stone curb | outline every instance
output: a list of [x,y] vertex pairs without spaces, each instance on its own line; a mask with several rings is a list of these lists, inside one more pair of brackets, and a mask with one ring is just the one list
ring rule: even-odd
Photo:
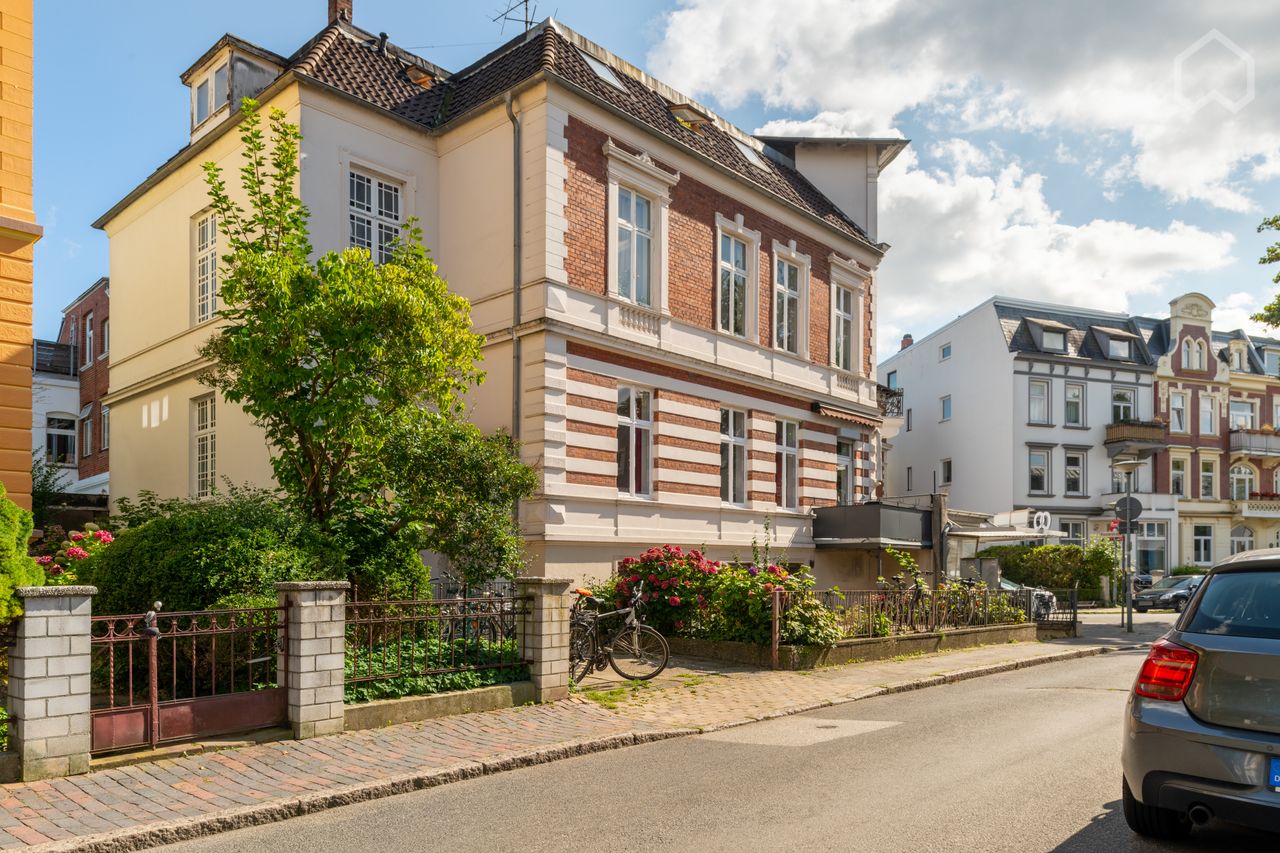
[[628,732],[601,738],[579,740],[539,749],[503,755],[487,761],[471,762],[313,793],[297,798],[230,809],[221,812],[57,841],[27,848],[33,852],[82,851],[89,853],[122,853],[285,820],[325,810],[584,755],[680,737],[713,732],[876,697],[926,688],[1050,663],[1094,656],[1131,647],[1087,647],[1029,659],[988,665],[856,692],[844,697],[785,708],[762,715],[701,727]]

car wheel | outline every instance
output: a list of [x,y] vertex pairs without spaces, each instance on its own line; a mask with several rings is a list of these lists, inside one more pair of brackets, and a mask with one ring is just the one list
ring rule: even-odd
[[1186,605],[1186,599],[1178,599],[1174,604],[1173,608],[1175,612],[1180,613],[1185,609]]
[[1187,838],[1193,825],[1187,816],[1174,810],[1148,806],[1136,800],[1128,784],[1127,779],[1123,779],[1122,796],[1123,810],[1126,821],[1131,830],[1146,837],[1165,840],[1178,840]]

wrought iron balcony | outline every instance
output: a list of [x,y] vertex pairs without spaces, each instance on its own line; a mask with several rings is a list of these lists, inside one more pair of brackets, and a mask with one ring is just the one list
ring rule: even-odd
[[884,417],[901,417],[903,412],[903,392],[901,388],[894,389],[882,384],[877,384],[877,394],[880,411]]
[[1280,433],[1251,429],[1233,429],[1230,433],[1230,452],[1253,456],[1280,456]]
[[1131,456],[1138,458],[1145,458],[1167,447],[1167,427],[1163,422],[1127,420],[1106,424],[1104,442],[1110,457]]

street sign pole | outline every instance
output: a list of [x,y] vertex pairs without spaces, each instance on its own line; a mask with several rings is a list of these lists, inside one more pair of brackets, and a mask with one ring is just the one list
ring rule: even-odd
[[1128,471],[1126,475],[1126,483],[1127,513],[1130,517],[1126,519],[1126,527],[1124,535],[1125,562],[1127,566],[1126,576],[1126,629],[1127,633],[1133,633],[1133,570],[1130,548],[1132,523],[1137,514],[1133,514],[1132,483],[1133,471]]

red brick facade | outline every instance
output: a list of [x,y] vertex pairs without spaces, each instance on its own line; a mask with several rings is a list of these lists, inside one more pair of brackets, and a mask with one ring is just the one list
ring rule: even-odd
[[[110,331],[109,314],[109,282],[103,278],[64,311],[64,317],[59,335],[59,342],[75,345],[79,370],[80,400],[81,409],[92,404],[92,410],[87,419],[79,424],[77,437],[78,479],[83,479],[109,472],[109,441],[104,447],[103,436],[109,434],[109,425],[104,422],[101,399],[108,393]],[[87,329],[90,318],[92,322],[92,353],[86,352]],[[86,435],[86,422],[92,435]]]
[[[758,249],[759,342],[762,347],[772,347],[774,266],[773,241],[786,245],[795,239],[796,251],[811,258],[807,311],[808,315],[809,360],[820,365],[830,363],[830,256],[832,248],[795,231],[767,215],[684,174],[672,188],[667,239],[668,304],[672,317],[702,328],[715,329],[717,241],[716,213],[729,218],[742,213],[745,228],[761,233]],[[565,131],[567,145],[566,270],[569,285],[597,294],[606,294],[608,232],[607,211],[607,165],[603,149],[607,134],[570,115]],[[872,375],[873,287],[867,286],[863,301],[862,360],[865,375]]]

